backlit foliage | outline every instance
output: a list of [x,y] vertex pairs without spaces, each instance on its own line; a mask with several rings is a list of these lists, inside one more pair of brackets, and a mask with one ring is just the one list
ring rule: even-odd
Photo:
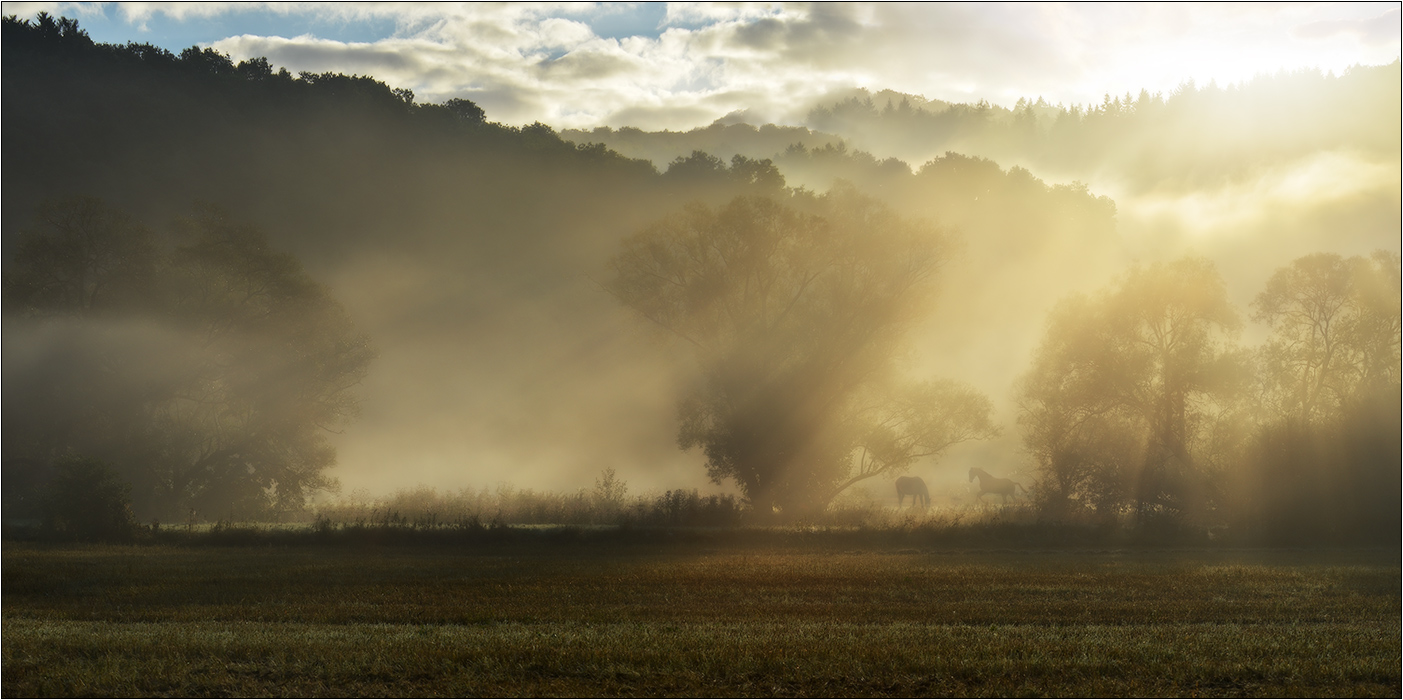
[[681,401],[679,445],[703,448],[712,481],[734,479],[754,507],[793,514],[820,508],[848,486],[862,479],[902,471],[918,457],[938,455],[955,443],[994,435],[988,400],[953,383],[905,387],[892,372],[907,331],[931,296],[936,275],[948,256],[948,240],[943,232],[905,221],[873,201],[841,189],[816,202],[814,214],[765,198],[739,198],[718,211],[697,204],[626,240],[621,253],[611,263],[610,291],[632,310],[691,345],[701,370],[697,386]]

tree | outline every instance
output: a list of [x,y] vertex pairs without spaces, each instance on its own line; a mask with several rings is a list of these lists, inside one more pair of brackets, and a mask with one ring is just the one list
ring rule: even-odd
[[902,384],[892,367],[908,327],[930,297],[935,276],[948,254],[949,239],[938,230],[902,220],[877,203],[848,190],[838,190],[814,202],[816,213],[805,213],[767,198],[740,197],[718,210],[695,204],[624,241],[622,252],[612,260],[608,290],[640,315],[689,344],[702,370],[699,382],[680,402],[679,446],[703,448],[712,481],[734,480],[759,512],[805,513],[822,507],[846,487],[863,479],[900,472],[920,457],[936,457],[955,442],[994,435],[987,399],[955,383]]
[[1355,257],[1347,259],[1335,254],[1321,253],[1305,256],[1276,271],[1254,302],[1254,320],[1267,324],[1274,333],[1262,350],[1265,381],[1278,413],[1309,424],[1337,415],[1347,401],[1363,392],[1399,382],[1399,255],[1378,251],[1369,258]]
[[1276,271],[1254,303],[1254,318],[1267,324],[1273,333],[1260,352],[1264,392],[1270,412],[1257,430],[1238,495],[1242,510],[1265,537],[1285,541],[1308,541],[1326,537],[1351,541],[1397,541],[1400,426],[1399,416],[1400,268],[1398,254],[1379,250],[1368,258],[1322,253],[1305,256]]
[[60,460],[56,466],[56,475],[44,491],[41,498],[44,530],[57,536],[92,541],[124,541],[132,538],[136,524],[129,501],[130,487],[113,471],[99,462],[89,459],[68,457]]
[[1102,301],[1077,295],[1058,304],[1050,315],[1046,337],[1034,356],[1033,368],[1019,382],[1020,417],[1024,444],[1036,460],[1040,472],[1037,496],[1043,511],[1057,518],[1068,514],[1068,510],[1086,506],[1108,517],[1116,515],[1126,501],[1131,473],[1145,435],[1133,415],[1128,417],[1115,384],[1122,380],[1110,355],[1114,354],[1111,325],[1105,321]]
[[854,435],[857,455],[847,478],[831,491],[829,500],[857,482],[869,478],[900,473],[920,459],[937,457],[956,444],[967,441],[995,437],[1000,432],[991,421],[992,405],[987,397],[957,382],[949,380],[934,380],[925,382],[899,384],[894,386],[872,385],[865,387],[866,396],[859,392],[853,411]]
[[1156,511],[1183,514],[1203,505],[1204,476],[1193,449],[1224,397],[1240,386],[1245,373],[1240,357],[1224,342],[1238,329],[1239,320],[1227,300],[1223,284],[1211,262],[1190,258],[1133,271],[1113,289],[1095,298],[1072,298],[1053,311],[1046,337],[1020,387],[1025,444],[1039,461],[1044,498],[1051,498],[1050,509],[1060,513],[1070,505],[1090,506],[1110,515],[1131,501],[1139,514]]
[[46,203],[37,208],[35,220],[38,231],[31,235],[22,235],[17,242],[14,269],[7,272],[5,284],[6,303],[19,312],[35,316],[64,315],[86,316],[120,309],[123,305],[137,304],[146,293],[156,259],[155,239],[150,232],[125,214],[89,197]]
[[266,516],[300,508],[311,491],[335,486],[325,473],[335,460],[324,434],[355,414],[354,386],[363,376],[373,353],[337,303],[289,256],[272,251],[261,233],[210,209],[179,223],[171,239],[163,242],[128,217],[93,199],[78,199],[43,207],[36,227],[20,235],[13,267],[6,275],[5,303],[19,314],[7,315],[5,405],[6,461],[46,462],[71,453],[102,459],[132,484],[134,504],[142,515],[171,518],[195,511],[220,516]]
[[628,487],[625,481],[619,478],[613,467],[608,467],[601,471],[600,476],[596,478],[594,488],[591,494],[591,500],[595,517],[606,522],[611,520],[617,516],[623,508],[628,491]]
[[464,122],[478,124],[485,122],[485,111],[472,101],[461,98],[452,98],[445,102],[444,106],[458,119]]

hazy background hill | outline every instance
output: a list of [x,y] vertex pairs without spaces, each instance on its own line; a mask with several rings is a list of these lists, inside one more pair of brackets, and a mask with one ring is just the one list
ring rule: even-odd
[[[1298,257],[1321,250],[1356,256],[1376,249],[1399,250],[1399,63],[1381,66],[1358,66],[1338,76],[1312,71],[1266,75],[1236,86],[1183,84],[1171,94],[1107,95],[1101,105],[1051,105],[1039,98],[1021,100],[1011,109],[986,103],[955,104],[897,92],[856,90],[833,95],[810,110],[804,126],[750,125],[740,113],[688,132],[645,132],[635,129],[565,130],[564,137],[602,142],[623,155],[650,160],[660,167],[694,151],[772,159],[789,183],[821,191],[842,180],[909,211],[957,224],[965,231],[969,257],[947,275],[950,293],[938,319],[932,318],[929,348],[940,347],[965,372],[1012,381],[1013,374],[992,369],[1019,365],[1041,331],[1038,320],[1050,301],[1069,290],[1097,288],[1130,261],[1152,262],[1189,254],[1208,255],[1227,278],[1231,300],[1245,310],[1273,270]],[[1038,230],[1046,224],[1019,219],[1019,207],[978,192],[998,191],[1032,177],[1113,200],[1114,232],[1097,241],[1093,224],[1062,216],[1066,230]],[[989,379],[981,386],[997,399],[1011,395],[1011,385]],[[972,332],[975,323],[992,316],[1007,322]],[[1243,339],[1257,343],[1265,329],[1248,325]],[[1004,454],[1016,464],[1015,447],[984,447]],[[998,297],[982,300],[983,289]]]
[[[4,38],[4,241],[7,260],[40,201],[76,194],[100,197],[158,229],[203,201],[264,229],[275,246],[296,256],[345,308],[380,353],[362,387],[362,419],[335,439],[344,486],[379,491],[421,483],[449,487],[503,482],[549,489],[583,487],[608,466],[642,489],[706,484],[701,455],[679,453],[674,442],[676,385],[690,370],[594,282],[623,237],[694,199],[718,204],[744,192],[791,198],[787,185],[823,192],[843,180],[898,210],[954,229],[962,251],[942,272],[939,304],[919,328],[908,365],[914,377],[957,376],[992,397],[1005,436],[916,469],[933,481],[959,481],[972,460],[1008,474],[1029,468],[1014,428],[1013,386],[1043,332],[1047,310],[1068,293],[1098,289],[1130,265],[1201,252],[1219,264],[1235,302],[1245,306],[1274,269],[1305,253],[1399,250],[1398,65],[1360,68],[1341,76],[1283,75],[1225,89],[1186,87],[1173,95],[1113,99],[1093,109],[950,104],[909,95],[853,92],[812,110],[806,128],[723,123],[685,133],[601,129],[558,133],[546,125],[506,128],[467,104],[427,105],[372,78],[275,72],[264,61],[233,62],[209,49],[171,54],[151,45],[96,45],[78,30],[45,32],[7,20]],[[14,330],[7,315],[7,375],[14,348],[44,341]],[[7,414],[25,399],[6,393]]]
[[1183,84],[1171,94],[1107,95],[1099,105],[1051,105],[1033,95],[1008,108],[987,103],[955,104],[890,91],[841,93],[811,108],[803,127],[749,126],[736,114],[706,128],[683,132],[645,132],[629,129],[562,132],[563,137],[600,142],[626,156],[649,159],[660,167],[697,149],[722,157],[773,158],[790,183],[822,191],[841,178],[878,192],[947,151],[992,159],[1005,167],[1018,166],[1049,182],[1079,182],[1117,202],[1121,237],[1146,255],[1157,256],[1187,249],[1219,251],[1225,264],[1267,235],[1286,257],[1323,245],[1357,254],[1388,241],[1397,227],[1400,77],[1397,61],[1384,66],[1357,66],[1340,75],[1306,71],[1267,75],[1233,86]]

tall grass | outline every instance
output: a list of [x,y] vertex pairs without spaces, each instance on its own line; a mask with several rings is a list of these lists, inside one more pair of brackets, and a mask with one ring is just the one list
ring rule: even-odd
[[426,529],[475,529],[527,525],[674,527],[765,527],[780,525],[804,527],[878,529],[883,530],[941,529],[974,524],[1034,524],[1038,514],[1025,502],[1006,506],[976,502],[966,507],[894,508],[875,499],[868,490],[856,489],[836,499],[824,510],[795,520],[755,511],[732,494],[702,494],[696,489],[677,489],[629,496],[627,486],[607,469],[592,488],[566,492],[539,491],[503,483],[494,488],[468,488],[448,492],[425,486],[401,490],[376,498],[362,491],[316,504],[305,513],[305,521],[332,528],[363,527]]
[[493,489],[465,489],[455,492],[443,492],[427,487],[401,490],[379,499],[358,495],[317,505],[310,512],[312,519],[324,527],[370,526],[427,529],[443,528],[474,529],[520,525],[732,527],[743,523],[745,511],[735,496],[724,494],[703,496],[695,489],[681,489],[629,498],[620,495],[582,490],[571,493],[545,492],[503,485]]

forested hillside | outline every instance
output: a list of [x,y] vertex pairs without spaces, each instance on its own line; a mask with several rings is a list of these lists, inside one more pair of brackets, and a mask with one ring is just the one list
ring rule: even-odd
[[[814,515],[848,487],[919,469],[939,492],[979,466],[1033,483],[1040,512],[1059,518],[1170,517],[1247,523],[1325,521],[1354,532],[1397,517],[1397,502],[1374,498],[1350,517],[1350,493],[1397,493],[1397,421],[1387,408],[1398,393],[1398,63],[1332,76],[1304,74],[1115,100],[1088,111],[1025,103],[1012,110],[910,99],[887,106],[860,96],[812,112],[810,129],[732,124],[676,135],[605,129],[561,135],[547,125],[503,126],[467,99],[429,105],[372,77],[275,71],[265,59],[236,62],[212,50],[95,44],[72,20],[3,21],[4,450],[7,512],[44,509],[20,498],[38,482],[84,479],[129,489],[139,518],[290,517],[339,483],[380,492],[417,484],[455,488],[508,482],[568,491],[613,467],[644,489],[719,483],[765,514]],[[1318,319],[1305,299],[1318,290],[1333,305]],[[1302,314],[1337,330],[1329,339],[1310,335]],[[1333,499],[1324,511],[1300,499],[1323,488]],[[1324,470],[1350,444],[1340,476]]]
[[952,150],[1086,181],[1105,171],[1141,190],[1175,179],[1197,180],[1229,178],[1261,163],[1296,158],[1321,150],[1352,149],[1378,160],[1392,157],[1400,147],[1395,125],[1399,118],[1399,63],[1382,66],[1357,66],[1339,76],[1307,71],[1260,76],[1237,86],[1183,84],[1171,94],[1106,95],[1101,105],[1051,105],[1041,98],[1021,99],[1010,109],[982,101],[974,104],[953,103],[885,90],[873,94],[865,90],[813,107],[802,127],[754,126],[729,120],[686,132],[645,132],[629,128],[563,132],[569,138],[589,138],[625,154],[662,163],[698,149],[725,157],[776,158],[788,176],[803,173],[803,182],[822,187],[833,177],[844,177],[838,170],[811,172],[795,162],[793,174],[781,154],[828,148],[869,154],[879,161],[894,157],[913,167]]
[[[211,50],[189,49],[176,56],[150,45],[96,45],[71,21],[25,23],[7,19],[4,26],[5,248],[9,267],[25,234],[42,232],[37,206],[75,196],[93,197],[179,248],[172,221],[197,214],[197,203],[262,232],[275,250],[290,253],[338,300],[378,355],[359,390],[361,417],[353,429],[332,437],[343,465],[330,473],[355,485],[385,483],[396,469],[433,484],[490,483],[505,479],[547,485],[566,473],[618,464],[645,483],[697,483],[696,457],[678,456],[672,444],[674,362],[641,339],[615,300],[594,282],[623,237],[690,201],[721,203],[741,193],[794,199],[772,164],[740,158],[726,163],[702,154],[662,171],[597,146],[566,142],[544,124],[517,129],[495,124],[467,101],[428,106],[371,78],[327,74],[294,76],[256,60],[236,64]],[[984,161],[951,157],[903,187],[929,206],[908,213],[969,229],[960,236],[1017,237],[1021,246],[1065,229],[1110,247],[1112,206],[1080,190],[1055,188]],[[48,344],[58,342],[12,308],[6,314],[7,376],[39,371],[21,362],[60,363]],[[31,400],[16,382],[7,382],[7,406]]]
[[1229,86],[1184,84],[1169,94],[1107,95],[1099,105],[1052,105],[1032,95],[1007,108],[987,103],[952,103],[889,91],[854,90],[813,107],[803,127],[752,126],[732,120],[682,133],[599,128],[588,132],[566,131],[567,138],[590,138],[631,157],[647,158],[660,165],[694,150],[772,160],[791,184],[822,190],[843,179],[867,190],[884,193],[932,160],[953,153],[990,159],[1005,168],[1022,167],[1048,182],[1079,182],[1116,201],[1121,239],[1133,257],[1166,258],[1192,251],[1210,255],[1244,281],[1243,290],[1232,292],[1237,303],[1247,303],[1272,268],[1322,248],[1362,255],[1381,245],[1395,250],[1399,218],[1399,64],[1354,67],[1338,75],[1309,70],[1272,74]]

